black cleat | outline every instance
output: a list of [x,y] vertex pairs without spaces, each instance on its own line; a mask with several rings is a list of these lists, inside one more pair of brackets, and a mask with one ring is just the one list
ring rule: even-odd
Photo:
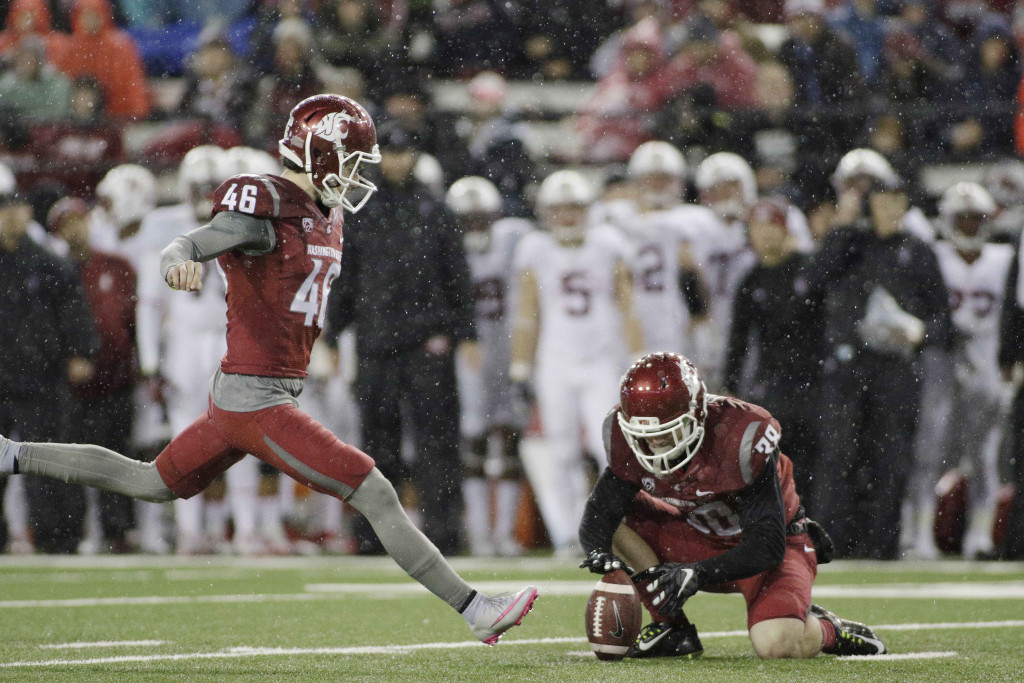
[[699,657],[704,651],[697,633],[696,627],[692,624],[682,627],[662,622],[652,622],[642,629],[636,640],[627,652],[627,658],[678,657],[692,659]]
[[812,604],[808,612],[821,620],[829,621],[833,625],[836,635],[836,641],[834,646],[828,650],[822,650],[827,654],[833,654],[838,656],[871,655],[885,654],[886,650],[884,643],[880,640],[871,628],[863,624],[841,618],[832,612],[818,605]]

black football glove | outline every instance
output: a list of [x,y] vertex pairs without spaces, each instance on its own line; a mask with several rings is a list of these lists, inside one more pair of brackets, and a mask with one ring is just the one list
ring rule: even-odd
[[653,596],[652,603],[658,610],[658,614],[672,618],[681,613],[685,602],[697,592],[703,583],[704,574],[697,564],[663,563],[639,573],[634,578],[634,583],[647,593]]
[[613,553],[595,550],[590,552],[586,558],[580,563],[579,568],[587,568],[590,572],[602,575],[606,574],[618,569],[624,570],[627,574],[631,575],[635,571]]

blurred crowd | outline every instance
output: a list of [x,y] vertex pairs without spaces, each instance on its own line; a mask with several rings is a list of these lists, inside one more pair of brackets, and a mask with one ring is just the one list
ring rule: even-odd
[[[896,0],[533,0],[249,1],[11,0],[0,37],[0,282],[12,295],[0,308],[6,339],[0,364],[0,433],[17,438],[97,443],[147,460],[205,408],[207,382],[223,352],[224,284],[212,268],[201,296],[172,296],[155,273],[160,248],[210,217],[209,193],[233,174],[278,172],[276,142],[294,104],[317,92],[337,92],[366,103],[377,122],[383,160],[374,177],[381,192],[346,224],[346,261],[322,318],[326,342],[315,357],[302,406],[343,438],[373,455],[442,552],[515,555],[545,535],[557,553],[577,555],[575,530],[590,481],[604,461],[600,421],[615,402],[618,374],[643,350],[674,350],[694,359],[712,393],[735,395],[763,405],[779,418],[804,505],[832,531],[843,556],[885,559],[956,552],[972,558],[1024,555],[1004,529],[1012,490],[1021,409],[1014,400],[1020,304],[1015,246],[1024,223],[1024,116],[1019,111],[1024,3]],[[297,489],[251,457],[230,469],[221,490],[166,508],[23,476],[7,482],[0,542],[12,552],[381,552],[372,531],[334,501]],[[569,106],[516,105],[513,90],[584,95]],[[569,144],[539,145],[530,130],[552,125]],[[545,527],[524,536],[527,500],[535,500]],[[941,164],[954,169],[938,189],[923,172]],[[446,87],[463,104],[441,107],[435,95]],[[949,531],[950,514],[966,527]]]

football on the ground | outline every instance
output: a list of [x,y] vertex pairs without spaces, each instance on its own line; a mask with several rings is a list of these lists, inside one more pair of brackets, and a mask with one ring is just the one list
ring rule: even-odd
[[591,647],[598,659],[608,661],[623,659],[627,652],[641,630],[642,622],[642,605],[629,576],[622,570],[615,570],[603,576],[592,592],[586,607],[585,617],[587,637]]

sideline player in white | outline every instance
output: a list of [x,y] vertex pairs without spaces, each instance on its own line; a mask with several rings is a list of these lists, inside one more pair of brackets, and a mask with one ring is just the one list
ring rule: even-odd
[[534,380],[546,451],[542,458],[523,450],[523,461],[556,553],[565,557],[580,554],[576,541],[577,530],[589,488],[580,441],[581,427],[587,452],[604,468],[602,421],[606,405],[615,401],[619,377],[626,366],[627,353],[638,354],[644,347],[641,328],[633,307],[628,242],[615,228],[606,225],[588,226],[587,211],[596,194],[588,180],[577,171],[563,170],[548,175],[538,190],[536,202],[542,229],[525,235],[517,246],[514,263],[519,275],[519,303],[513,325],[510,377],[515,382]]
[[[156,208],[157,190],[156,179],[148,169],[136,164],[124,164],[111,169],[96,186],[98,205],[90,214],[90,241],[93,248],[122,256],[131,263],[139,275],[137,310],[137,330],[149,329],[158,324],[161,314],[159,297],[154,295],[157,291],[144,285],[143,276],[159,262],[160,250],[178,234],[177,230],[166,226],[142,229],[143,219]],[[136,389],[136,414],[132,440],[132,450],[142,458],[154,457],[170,439],[171,434],[165,406],[151,383],[143,383]],[[139,547],[146,553],[165,554],[171,550],[166,538],[163,518],[165,505],[137,500],[135,506]]]
[[[175,296],[159,276],[158,255],[149,267],[140,271],[139,296],[153,302],[157,315],[142,318],[138,330],[140,364],[143,375],[162,387],[172,436],[181,433],[208,404],[206,381],[217,368],[225,352],[226,281],[219,266],[208,269],[204,276],[204,287],[190,296]],[[258,463],[253,457],[246,457],[225,473],[226,497],[222,486],[218,496],[201,495],[174,501],[177,532],[176,552],[180,555],[202,554],[226,549],[225,533],[229,504],[235,528],[234,547],[240,554],[256,554]],[[188,151],[178,170],[178,190],[181,203],[156,209],[145,215],[140,232],[146,234],[185,233],[197,228],[209,219],[213,208],[212,193],[226,179],[236,174],[235,166],[224,149],[212,145],[203,145]]]
[[[475,324],[480,354],[475,368],[463,355],[457,358],[457,372],[461,405],[461,430],[465,443],[465,477],[463,487],[466,523],[472,555],[516,556],[523,551],[512,536],[522,471],[519,453],[519,443],[525,421],[522,406],[516,405],[513,388],[508,376],[510,361],[510,323],[514,284],[513,257],[519,240],[534,228],[528,220],[514,218],[500,218],[502,200],[497,188],[486,178],[469,175],[454,182],[446,194],[446,203],[459,222],[475,293]],[[494,515],[492,524],[492,494]]]
[[992,196],[981,186],[972,182],[960,182],[945,190],[939,205],[942,234],[947,238],[933,245],[950,295],[950,304],[957,342],[952,352],[952,373],[946,370],[940,398],[923,401],[916,445],[916,490],[910,491],[918,510],[914,549],[919,558],[930,559],[938,556],[932,532],[935,510],[935,486],[942,469],[956,466],[969,482],[969,505],[963,553],[968,560],[993,555],[992,531],[998,483],[997,462],[1008,395],[1003,384],[997,361],[999,323],[1008,273],[1014,254],[1012,245],[990,243],[990,222],[997,208]]
[[711,225],[715,219],[708,208],[682,202],[686,173],[686,163],[680,151],[667,142],[651,141],[639,146],[632,155],[627,166],[627,175],[635,185],[636,199],[635,212],[621,215],[616,223],[633,244],[634,302],[642,327],[645,344],[648,350],[691,354],[691,335],[697,326],[709,323],[705,287],[686,238],[693,225]]
[[694,259],[701,271],[708,294],[713,334],[697,339],[696,357],[703,370],[706,385],[714,391],[720,390],[725,357],[725,344],[731,324],[733,298],[743,277],[756,262],[756,257],[748,242],[745,223],[750,209],[757,200],[756,180],[750,166],[741,156],[728,152],[721,152],[708,156],[697,168],[695,178],[701,204],[711,210],[711,219],[706,223],[693,222],[688,226],[690,231],[689,245]]

